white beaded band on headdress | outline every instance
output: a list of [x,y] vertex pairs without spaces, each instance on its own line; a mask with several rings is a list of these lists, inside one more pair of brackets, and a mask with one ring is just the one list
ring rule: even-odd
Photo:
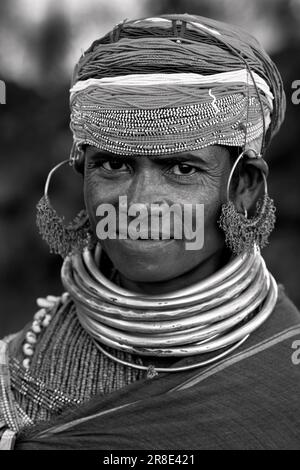
[[[214,83],[226,84],[237,83],[251,84],[252,79],[247,69],[238,70],[209,75],[205,75],[194,73],[172,73],[168,74],[164,73],[142,74],[134,74],[111,77],[105,77],[98,79],[91,78],[83,81],[78,81],[70,90],[70,95],[71,101],[76,93],[82,91],[91,86],[96,86],[103,87],[115,85],[133,86],[133,87],[149,85],[161,85],[165,84],[182,85],[192,85],[199,86]],[[274,97],[268,85],[264,79],[254,72],[252,72],[253,77],[258,88],[262,90],[267,97],[271,108]]]

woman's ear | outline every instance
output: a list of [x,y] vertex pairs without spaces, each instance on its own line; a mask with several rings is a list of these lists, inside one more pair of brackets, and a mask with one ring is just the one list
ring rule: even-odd
[[76,152],[76,158],[75,158],[73,167],[75,171],[83,176],[84,174],[85,156],[86,148],[87,147],[83,146]]
[[235,205],[238,211],[244,213],[245,208],[250,215],[255,211],[256,202],[262,194],[264,189],[264,181],[263,174],[267,179],[268,173],[268,166],[266,162],[262,157],[258,157],[253,150],[248,150],[245,154],[235,171],[239,172],[239,176],[234,193],[234,197]]

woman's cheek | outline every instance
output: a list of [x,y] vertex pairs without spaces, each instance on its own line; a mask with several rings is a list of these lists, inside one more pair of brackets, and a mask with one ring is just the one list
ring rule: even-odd
[[95,229],[96,225],[96,216],[97,208],[101,201],[101,193],[100,186],[95,177],[88,173],[85,177],[84,184],[84,195],[85,203],[87,211],[93,230]]

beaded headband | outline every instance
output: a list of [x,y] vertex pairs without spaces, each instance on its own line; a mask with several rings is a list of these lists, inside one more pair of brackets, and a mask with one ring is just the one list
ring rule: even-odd
[[216,144],[241,147],[260,137],[263,132],[263,120],[260,103],[257,97],[257,92],[251,81],[255,80],[256,85],[260,92],[263,106],[265,126],[269,126],[273,103],[273,96],[266,82],[255,73],[251,76],[246,69],[210,75],[190,74],[152,74],[130,75],[108,78],[80,80],[70,89],[71,117],[71,127],[76,147],[87,144],[112,153],[122,155],[162,155],[195,150]]

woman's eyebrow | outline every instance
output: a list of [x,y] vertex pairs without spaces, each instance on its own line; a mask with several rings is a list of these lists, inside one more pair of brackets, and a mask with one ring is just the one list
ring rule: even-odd
[[207,165],[209,162],[208,160],[200,156],[195,155],[188,153],[185,154],[168,156],[165,157],[161,156],[149,156],[149,159],[158,163],[169,163],[171,164],[175,162],[186,162],[186,161],[205,164]]
[[134,160],[134,157],[130,156],[113,154],[114,153],[108,153],[104,151],[99,150],[91,153],[88,153],[87,155],[89,159],[98,160],[98,159],[105,160],[125,160],[127,161]]
[[87,150],[87,155],[92,158],[113,158],[115,157],[114,154],[108,153],[99,149],[96,150],[88,151]]
[[189,153],[173,155],[161,156],[157,155],[145,156],[133,156],[119,155],[100,150],[94,152],[89,154],[89,158],[96,160],[100,159],[103,160],[114,160],[118,159],[124,161],[131,162],[129,163],[137,162],[139,158],[147,158],[152,161],[158,164],[164,165],[168,164],[171,165],[177,163],[189,162],[193,162],[196,164],[209,165],[209,159],[207,158]]

